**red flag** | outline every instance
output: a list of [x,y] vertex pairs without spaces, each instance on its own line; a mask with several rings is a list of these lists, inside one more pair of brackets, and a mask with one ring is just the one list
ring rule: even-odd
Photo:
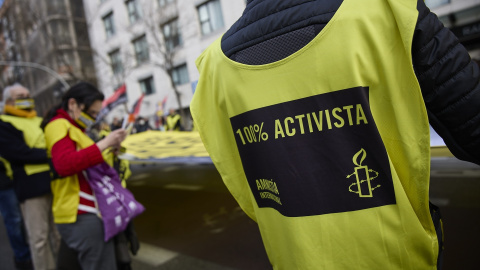
[[140,109],[144,96],[144,95],[143,93],[135,103],[132,108],[131,114],[135,114],[135,116],[139,114]]
[[144,94],[142,94],[139,98],[134,104],[131,111],[130,110],[128,122],[131,123],[133,123],[134,122],[137,115],[139,114],[141,105],[144,97]]
[[162,108],[160,109],[164,110],[165,108],[165,106],[168,96],[169,95],[165,96],[162,102]]
[[102,107],[108,107],[106,106],[114,107],[116,107],[111,105],[114,104],[116,105],[127,101],[126,96],[126,85],[124,84],[119,87],[119,88],[115,90],[114,94],[107,99],[104,100],[102,104]]
[[115,90],[114,94],[107,99],[102,102],[102,108],[98,116],[97,117],[97,121],[99,121],[103,119],[113,108],[119,105],[128,101],[127,97],[126,86],[124,83],[122,86]]

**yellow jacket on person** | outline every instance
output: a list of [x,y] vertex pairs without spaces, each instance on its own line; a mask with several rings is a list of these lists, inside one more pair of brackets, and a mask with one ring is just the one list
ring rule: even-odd
[[[42,123],[42,118],[38,117],[24,117],[5,115],[0,115],[0,120],[11,124],[17,129],[23,133],[24,139],[26,144],[31,148],[46,149],[45,139],[43,131],[40,127],[41,121]],[[43,164],[25,164],[24,168],[27,175],[31,175],[51,170],[47,162]]]
[[118,158],[117,154],[114,153],[111,148],[108,148],[102,152],[102,155],[106,163],[116,170],[118,174],[121,181],[122,186],[126,188],[126,180],[131,176],[130,163],[128,160]]
[[[53,180],[51,183],[51,187],[53,195],[53,204],[52,206],[55,223],[72,223],[76,221],[78,206],[80,201],[79,196],[80,188],[77,175],[72,175],[62,178]],[[45,128],[45,135],[48,153],[51,154],[51,151],[54,144],[68,135],[72,141],[76,143],[78,149],[84,149],[94,144],[94,141],[87,136],[84,132],[77,127],[71,124],[68,120],[60,118],[52,121]]]
[[[55,223],[72,223],[76,221],[78,207],[79,205],[79,194],[80,190],[79,181],[77,175],[73,175],[54,180],[51,182],[51,186],[53,195],[53,211]],[[70,139],[76,143],[78,150],[86,148],[94,144],[94,141],[81,130],[77,127],[73,125],[66,119],[56,119],[49,123],[45,128],[45,134],[49,155],[53,146],[57,142],[68,135]],[[128,161],[119,160],[120,178],[122,182],[122,186],[126,187],[126,183],[125,181],[131,174]],[[114,154],[110,148],[105,150],[102,154],[104,161],[111,166],[113,166],[114,160]]]
[[[108,148],[102,152],[103,160],[104,158],[105,162],[117,171],[119,177],[122,182],[122,186],[126,188],[126,180],[131,176],[130,163],[128,160],[118,158],[118,155],[111,149],[113,148]],[[102,129],[99,134],[99,138],[102,139],[109,135],[112,131]],[[123,147],[122,151],[126,151]]]
[[180,122],[181,116],[178,114],[169,114],[166,118],[166,130],[180,131]]
[[414,28],[417,20],[416,0],[375,0],[361,1],[345,0],[329,23],[310,43],[295,53],[277,62],[258,66],[246,65],[231,61],[221,51],[221,38],[208,47],[197,60],[200,77],[191,105],[192,114],[205,146],[228,188],[244,211],[258,223],[266,250],[274,269],[436,269],[439,245],[429,210],[429,172],[430,152],[428,119],[420,89],[412,65],[411,48]]
[[103,129],[101,131],[100,129],[99,135],[98,133],[100,139],[104,138],[105,137],[109,134],[110,134],[111,131]]
[[[13,185],[19,202],[23,202],[28,199],[50,194],[50,183],[51,179],[45,142],[43,131],[40,127],[42,119],[36,116],[35,112],[28,113],[21,110],[13,111],[9,110],[10,115],[0,115],[0,122],[1,126],[0,135],[1,138],[0,153],[8,164],[12,172]],[[6,105],[6,110],[9,106],[10,105]]]

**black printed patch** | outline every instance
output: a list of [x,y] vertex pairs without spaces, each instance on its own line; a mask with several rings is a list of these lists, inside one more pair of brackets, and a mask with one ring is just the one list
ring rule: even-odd
[[285,216],[295,217],[352,211],[392,204],[396,203],[388,158],[386,151],[371,113],[369,103],[369,87],[357,87],[291,101],[249,111],[231,118],[232,127],[247,179],[254,196],[259,207],[272,207]]

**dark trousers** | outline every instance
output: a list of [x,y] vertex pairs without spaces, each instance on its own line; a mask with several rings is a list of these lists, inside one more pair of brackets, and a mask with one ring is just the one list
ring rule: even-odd
[[23,221],[19,204],[13,188],[7,188],[9,189],[0,190],[0,212],[4,220],[5,225],[8,237],[15,256],[15,260],[19,262],[24,261],[30,261],[31,257],[28,243],[26,240],[26,236]]
[[57,224],[58,231],[59,231],[66,246],[76,252],[78,260],[82,269],[95,270],[117,270],[115,255],[114,244],[112,240],[104,243],[104,232],[102,220],[94,214],[83,214],[77,216],[77,220],[75,223],[63,224]]

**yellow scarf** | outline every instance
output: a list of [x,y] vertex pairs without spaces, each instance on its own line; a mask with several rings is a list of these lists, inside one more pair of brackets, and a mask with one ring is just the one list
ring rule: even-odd
[[13,106],[9,105],[5,105],[4,110],[5,113],[8,114],[21,117],[31,118],[37,116],[37,112],[34,110],[28,110],[30,111],[18,109]]

